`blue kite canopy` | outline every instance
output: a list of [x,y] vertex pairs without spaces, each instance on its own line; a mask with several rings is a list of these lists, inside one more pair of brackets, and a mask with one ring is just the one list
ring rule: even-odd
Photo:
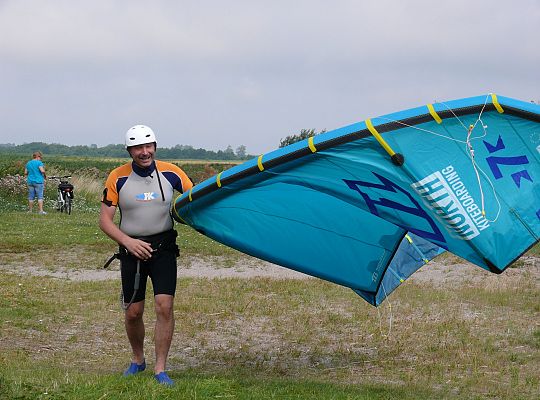
[[428,261],[447,250],[491,272],[500,273],[538,241],[540,236],[540,107],[534,104],[492,94],[419,107],[357,123],[319,135],[260,156],[223,172],[197,185],[189,192],[178,197],[173,208],[173,216],[213,239],[253,256],[351,288],[371,304],[378,305],[401,283]]

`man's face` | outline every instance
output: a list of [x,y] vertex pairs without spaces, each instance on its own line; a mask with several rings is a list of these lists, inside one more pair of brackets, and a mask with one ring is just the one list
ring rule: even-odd
[[134,162],[139,166],[143,168],[148,168],[152,163],[154,159],[155,151],[155,147],[154,143],[149,143],[147,144],[143,144],[129,147],[128,150],[129,153]]

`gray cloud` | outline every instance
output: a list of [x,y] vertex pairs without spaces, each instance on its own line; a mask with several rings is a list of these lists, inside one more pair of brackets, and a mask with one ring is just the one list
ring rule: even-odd
[[0,141],[18,143],[36,141],[102,145],[122,142],[123,133],[133,124],[146,123],[154,128],[163,147],[182,143],[215,150],[245,145],[250,153],[264,153],[277,147],[280,139],[303,128],[332,129],[363,119],[435,101],[493,92],[526,100],[539,100],[538,65],[540,58],[536,43],[540,35],[540,1],[526,0],[517,4],[459,0],[451,2],[413,1],[279,1],[95,1],[91,2],[22,0],[0,2],[0,71],[1,77],[0,114],[3,124]]

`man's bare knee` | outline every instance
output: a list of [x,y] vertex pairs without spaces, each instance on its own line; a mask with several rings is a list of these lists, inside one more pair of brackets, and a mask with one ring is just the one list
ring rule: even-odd
[[162,317],[168,317],[172,315],[173,307],[173,301],[174,297],[169,295],[155,295],[155,308],[156,314]]
[[126,310],[125,314],[125,318],[127,322],[132,322],[140,320],[142,318],[144,311],[144,302],[137,302],[139,303],[134,303]]

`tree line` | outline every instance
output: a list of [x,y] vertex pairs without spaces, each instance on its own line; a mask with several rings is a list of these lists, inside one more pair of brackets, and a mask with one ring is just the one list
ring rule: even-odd
[[[100,147],[94,144],[90,145],[77,145],[71,146],[55,143],[50,144],[42,142],[33,142],[17,145],[10,143],[0,144],[0,154],[11,154],[30,155],[35,151],[39,150],[45,155],[55,155],[89,157],[124,158],[128,156],[123,144],[110,144],[106,146]],[[213,151],[200,148],[195,148],[189,145],[176,145],[169,148],[163,147],[159,147],[159,157],[163,159],[194,160],[215,160],[238,161],[247,160],[256,156],[247,154],[246,147],[241,144],[235,151],[230,145],[224,150]],[[281,148],[307,138],[313,136],[326,132],[326,129],[318,132],[314,129],[302,129],[299,134],[295,134],[287,136],[280,141],[279,147]]]
[[[79,156],[86,157],[99,157],[122,158],[127,157],[125,146],[120,144],[112,144],[102,147],[95,145],[81,145],[69,146],[55,143],[51,144],[40,142],[32,142],[19,145],[11,144],[0,144],[0,153],[7,154],[17,154],[30,155],[35,151],[39,150],[45,155]],[[159,157],[165,159],[183,159],[212,160],[243,160],[254,157],[246,153],[246,147],[242,145],[237,148],[235,152],[230,145],[224,150],[213,151],[200,148],[195,148],[188,145],[177,145],[171,148],[159,147]]]
[[297,142],[326,132],[326,129],[321,130],[323,131],[317,132],[316,130],[312,128],[313,129],[301,129],[300,133],[287,136],[285,138],[281,139],[279,147],[282,148],[289,145]]

